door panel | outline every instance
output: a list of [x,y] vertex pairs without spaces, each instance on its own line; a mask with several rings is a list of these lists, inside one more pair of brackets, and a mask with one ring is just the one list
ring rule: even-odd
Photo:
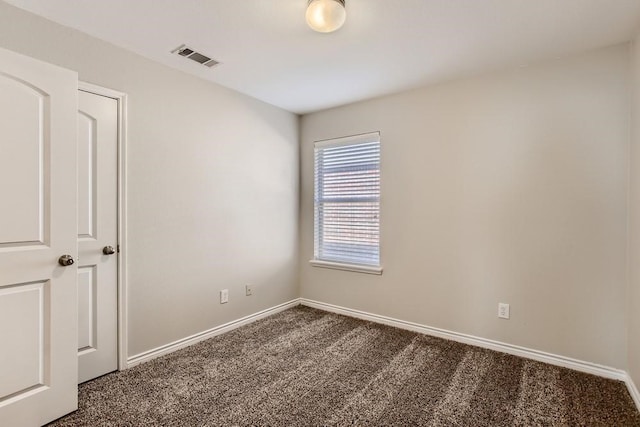
[[77,409],[77,358],[75,349],[77,336],[77,269],[76,264],[64,267],[58,264],[58,258],[65,253],[77,258],[77,211],[76,142],[77,74],[0,48],[0,198],[2,204],[0,218],[0,426],[39,426]]
[[44,328],[46,316],[49,310],[47,298],[49,290],[48,281],[29,283],[0,287],[0,324],[11,325],[21,325],[9,331],[7,338],[12,345],[6,351],[4,363],[0,365],[0,396],[18,395],[27,391],[44,385],[48,373],[43,363],[46,357],[45,347],[50,338],[48,331]]
[[96,297],[96,282],[95,265],[88,267],[82,267],[78,269],[78,323],[79,327],[78,332],[78,348],[79,354],[81,354],[97,350],[96,341],[96,328],[97,324],[96,313],[97,298]]
[[97,169],[96,164],[97,145],[96,124],[96,119],[88,115],[82,111],[79,111],[78,118],[78,175],[79,179],[78,186],[78,238],[96,238],[96,232],[95,227],[96,223],[96,199],[95,195],[96,173]]
[[102,250],[106,246],[117,248],[117,153],[118,103],[115,99],[80,91],[79,96],[78,127],[78,246],[79,250],[78,287],[78,338],[79,382],[83,382],[117,369],[117,254],[105,255]]
[[3,220],[13,226],[0,228],[0,246],[18,246],[44,243],[45,229],[45,200],[48,196],[48,190],[44,184],[48,174],[45,161],[45,153],[50,150],[50,140],[49,129],[46,125],[46,117],[50,113],[45,94],[13,76],[0,75],[0,108],[3,113],[0,117],[0,129],[2,129],[3,147],[10,155],[0,157],[0,181],[7,183],[19,182],[21,186],[5,185],[0,187],[0,200],[14,208],[3,213]]

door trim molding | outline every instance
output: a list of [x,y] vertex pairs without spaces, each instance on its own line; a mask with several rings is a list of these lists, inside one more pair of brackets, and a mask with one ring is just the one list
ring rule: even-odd
[[118,336],[118,370],[123,370],[127,368],[128,343],[127,334],[128,329],[127,304],[127,242],[126,173],[127,107],[127,94],[86,82],[78,81],[78,90],[114,99],[118,102],[118,125],[117,134],[118,138],[117,155],[118,207],[117,214],[118,254],[117,252],[118,266],[117,280],[118,296],[117,310],[118,322],[117,330]]

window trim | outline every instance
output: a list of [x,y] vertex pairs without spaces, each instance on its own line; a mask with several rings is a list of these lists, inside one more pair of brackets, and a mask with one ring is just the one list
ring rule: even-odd
[[357,264],[352,264],[329,261],[318,260],[316,259],[312,259],[308,261],[313,267],[317,267],[347,271],[363,273],[377,275],[381,275],[383,271],[383,267],[381,265],[377,267],[375,266],[369,266]]
[[[358,264],[329,260],[316,259],[316,249],[314,244],[313,259],[309,260],[310,266],[331,269],[377,275],[382,275],[383,269],[381,260],[382,256],[382,236],[379,235],[378,245],[379,255],[379,260],[378,265]],[[358,143],[377,142],[380,144],[380,132],[378,131],[337,138],[315,141],[314,144],[314,154],[316,149],[329,148],[358,144]],[[313,241],[316,241],[315,229],[316,225],[316,207],[314,201],[313,208],[313,216],[314,230]],[[382,227],[381,204],[380,202],[378,213],[379,221],[379,233]],[[316,187],[314,180],[313,193],[315,200],[316,194]],[[380,157],[380,182],[381,180],[381,166],[382,160]],[[381,191],[378,198],[381,203]],[[315,169],[315,159],[314,162],[314,176],[316,172]],[[382,187],[381,181],[379,186]]]

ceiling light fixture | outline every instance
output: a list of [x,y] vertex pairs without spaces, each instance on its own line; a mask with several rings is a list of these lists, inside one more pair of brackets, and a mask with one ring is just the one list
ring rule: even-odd
[[314,30],[318,32],[328,33],[340,29],[344,23],[346,19],[345,0],[309,0],[306,15],[306,20],[309,26]]

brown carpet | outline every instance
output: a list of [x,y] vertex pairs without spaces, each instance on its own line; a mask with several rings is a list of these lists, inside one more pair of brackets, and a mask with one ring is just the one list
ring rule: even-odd
[[640,426],[640,415],[623,383],[593,376],[504,354],[303,307],[297,307],[122,372],[111,374],[81,385],[78,411],[55,422],[52,426],[313,426],[325,425],[400,426]]

